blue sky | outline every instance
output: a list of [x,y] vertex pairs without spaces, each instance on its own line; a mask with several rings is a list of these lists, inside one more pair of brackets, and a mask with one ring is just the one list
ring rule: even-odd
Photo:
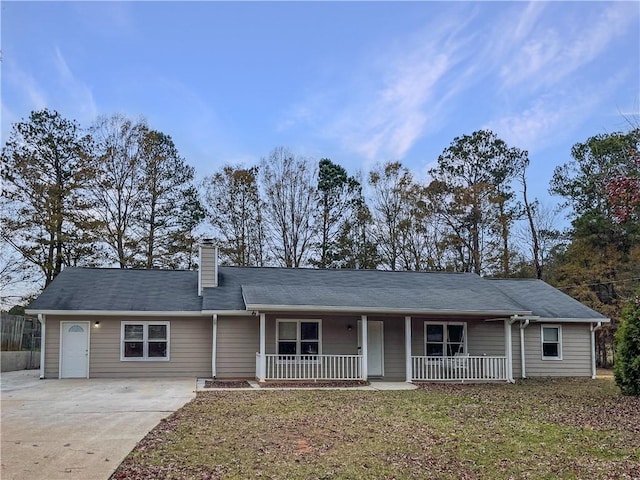
[[152,127],[171,135],[180,151],[203,178],[225,163],[255,164],[277,146],[286,145],[296,153],[319,159],[326,156],[351,171],[366,171],[376,162],[400,160],[421,179],[454,137],[488,127],[511,145],[530,151],[530,190],[544,202],[555,203],[546,193],[554,166],[570,160],[570,146],[595,134],[627,129],[623,116],[637,115],[640,95],[640,2],[405,2],[296,3],[292,2],[2,2],[2,137],[4,143],[12,123],[27,117],[31,110],[47,107],[87,125],[101,114],[123,113],[133,118],[144,116]]

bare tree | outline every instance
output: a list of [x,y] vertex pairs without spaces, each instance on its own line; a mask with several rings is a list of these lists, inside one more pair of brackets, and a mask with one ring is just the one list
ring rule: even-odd
[[133,231],[136,213],[140,208],[141,202],[142,172],[140,167],[143,143],[142,139],[147,129],[145,122],[135,123],[121,115],[117,114],[110,117],[100,117],[90,129],[96,147],[95,156],[100,168],[92,183],[91,191],[98,206],[95,213],[100,224],[104,241],[115,254],[116,260],[121,268],[126,268],[134,265],[137,247]]
[[553,207],[542,203],[535,198],[533,201],[527,200],[528,207],[525,205],[525,224],[516,229],[513,241],[521,244],[524,258],[532,267],[537,279],[544,279],[546,275],[546,266],[556,247],[562,244],[564,240],[559,228],[558,213]]
[[408,216],[410,210],[407,205],[414,182],[410,171],[399,162],[389,162],[383,165],[377,165],[369,174],[369,185],[373,188],[372,199],[372,207],[374,223],[373,230],[380,252],[381,258],[388,268],[392,270],[403,268],[401,260],[403,252],[403,243],[406,239],[407,230],[413,227],[412,221]]
[[540,249],[539,234],[534,217],[534,206],[529,202],[527,190],[526,169],[529,163],[528,159],[523,164],[519,174],[519,180],[522,186],[522,195],[525,213],[527,219],[531,241],[532,257],[537,279],[542,279],[543,270],[543,266]]
[[262,160],[260,169],[265,202],[265,222],[269,233],[268,240],[274,259],[281,265],[287,267],[299,267],[308,263],[312,246],[316,233],[316,226],[314,222],[314,201],[316,194],[314,186],[316,174],[315,169],[310,160],[296,156],[283,146],[273,150],[267,159]]

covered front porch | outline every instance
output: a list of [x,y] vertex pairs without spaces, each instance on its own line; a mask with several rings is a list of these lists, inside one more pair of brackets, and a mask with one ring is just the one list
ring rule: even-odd
[[325,316],[321,319],[313,318],[297,319],[290,315],[283,316],[260,313],[260,351],[255,354],[255,377],[260,381],[314,380],[325,381],[385,379],[434,382],[497,381],[513,381],[512,319],[489,320],[484,318],[451,319],[404,316]]

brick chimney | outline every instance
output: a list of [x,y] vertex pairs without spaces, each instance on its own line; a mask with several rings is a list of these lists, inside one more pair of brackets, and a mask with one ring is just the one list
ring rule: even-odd
[[199,257],[198,286],[198,296],[202,295],[203,288],[218,287],[218,247],[214,245],[213,239],[205,238],[200,245],[199,250]]

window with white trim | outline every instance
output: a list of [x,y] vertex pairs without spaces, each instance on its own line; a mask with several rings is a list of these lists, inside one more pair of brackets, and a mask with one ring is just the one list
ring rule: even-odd
[[560,325],[541,325],[541,339],[542,359],[549,360],[562,360],[562,331]]
[[170,335],[170,322],[154,321],[123,321],[121,324],[121,361],[165,361],[169,360]]
[[466,322],[425,322],[425,352],[426,356],[440,357],[441,356],[453,356],[457,354],[463,354],[467,352],[466,341],[466,332],[467,326]]
[[278,319],[276,331],[276,350],[279,355],[316,355],[321,354],[321,322],[318,320],[300,320]]

